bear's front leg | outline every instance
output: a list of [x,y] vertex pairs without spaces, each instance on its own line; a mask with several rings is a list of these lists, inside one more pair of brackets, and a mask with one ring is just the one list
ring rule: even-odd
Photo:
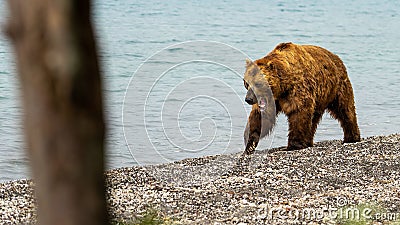
[[293,112],[288,115],[289,129],[289,133],[287,150],[296,150],[305,148],[313,146],[313,135],[311,130],[312,126],[312,118],[313,113],[308,111],[299,111],[297,112]]
[[259,141],[261,132],[261,114],[257,104],[253,104],[252,110],[249,116],[248,120],[244,134],[244,138],[246,147],[244,153],[244,154],[249,155],[253,153],[254,153]]

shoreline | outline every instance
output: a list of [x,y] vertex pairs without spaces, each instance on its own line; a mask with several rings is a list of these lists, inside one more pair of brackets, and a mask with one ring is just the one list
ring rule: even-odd
[[[395,221],[400,222],[400,134],[369,137],[357,143],[341,144],[340,140],[318,142],[314,147],[295,151],[283,151],[284,147],[267,150],[257,150],[253,156],[240,157],[241,153],[193,158],[166,164],[114,169],[106,172],[107,197],[111,220],[116,221],[129,221],[151,209],[155,210],[164,218],[169,218],[177,224],[295,224],[303,222],[318,224],[332,224],[340,218],[327,214],[329,210],[356,207],[367,204],[363,207],[379,208],[379,213],[392,213],[396,217],[376,220],[377,224]],[[31,224],[36,222],[36,213],[31,180],[18,180],[0,183],[0,224]],[[305,208],[309,214],[322,212],[322,216],[304,216]]]

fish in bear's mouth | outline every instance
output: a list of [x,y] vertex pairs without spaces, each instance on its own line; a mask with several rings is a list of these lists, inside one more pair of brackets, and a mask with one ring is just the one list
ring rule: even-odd
[[265,98],[261,98],[258,104],[260,109],[260,110],[265,111],[267,103],[266,99]]

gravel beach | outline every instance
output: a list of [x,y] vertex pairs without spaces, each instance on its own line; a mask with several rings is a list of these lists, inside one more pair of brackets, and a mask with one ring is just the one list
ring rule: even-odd
[[[316,143],[314,147],[296,151],[287,151],[283,148],[258,151],[254,155],[243,157],[241,153],[189,159],[168,164],[117,169],[106,172],[107,193],[110,215],[114,221],[129,221],[151,210],[158,212],[159,216],[175,224],[337,224],[349,218],[348,212],[357,220],[367,220],[374,224],[400,224],[400,134],[394,134],[387,136],[369,137],[358,143],[344,145],[339,141],[327,141]],[[0,224],[33,224],[36,220],[35,201],[33,195],[32,180],[19,180],[0,184]]]

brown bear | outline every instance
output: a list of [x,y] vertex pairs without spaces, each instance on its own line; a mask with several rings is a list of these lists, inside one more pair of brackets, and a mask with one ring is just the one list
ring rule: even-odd
[[289,129],[287,150],[301,149],[313,146],[313,138],[318,124],[326,108],[334,118],[338,119],[344,132],[344,143],[360,141],[360,133],[357,122],[354,100],[353,90],[344,65],[341,59],[336,55],[321,47],[309,45],[299,45],[291,43],[280,43],[274,50],[264,57],[253,62],[248,60],[244,77],[244,85],[248,91],[245,100],[248,104],[253,105],[245,132],[245,154],[253,153],[260,139],[271,130],[275,121],[270,118],[264,119],[261,127],[262,118],[260,108],[265,109],[265,101],[260,101],[260,95],[255,90],[265,82],[270,86],[275,104],[275,118],[281,111],[288,117]]

